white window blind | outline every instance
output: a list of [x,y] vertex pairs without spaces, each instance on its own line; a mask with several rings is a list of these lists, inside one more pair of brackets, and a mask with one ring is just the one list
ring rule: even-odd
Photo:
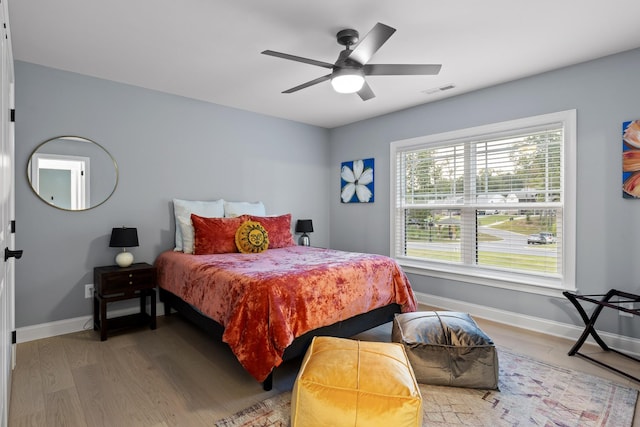
[[437,270],[528,285],[567,289],[574,289],[572,269],[574,249],[566,247],[574,238],[572,232],[566,233],[566,221],[573,216],[574,194],[567,195],[567,172],[574,173],[574,159],[567,161],[567,153],[574,158],[575,112],[565,112],[391,143],[392,254],[403,265],[419,269]]

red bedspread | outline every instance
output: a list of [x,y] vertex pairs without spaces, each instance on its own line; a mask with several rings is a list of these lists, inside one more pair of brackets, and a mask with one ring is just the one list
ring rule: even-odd
[[297,337],[307,332],[395,302],[401,305],[403,312],[416,311],[416,300],[406,275],[392,258],[379,255],[347,252],[309,247],[294,246],[271,250],[256,254],[241,254],[191,255],[170,251],[160,254],[155,263],[158,268],[158,286],[175,294],[224,326],[223,338],[246,370],[259,381],[263,381],[282,361],[284,350]]

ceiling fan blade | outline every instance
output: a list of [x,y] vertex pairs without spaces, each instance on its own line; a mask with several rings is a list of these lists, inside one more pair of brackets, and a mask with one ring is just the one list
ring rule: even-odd
[[363,87],[357,92],[361,99],[364,101],[371,99],[375,97],[375,95],[370,87],[366,81],[365,80]]
[[378,22],[356,46],[349,56],[349,59],[353,60],[361,64],[366,64],[377,51],[391,36],[396,30],[393,28]]
[[297,86],[284,91],[281,93],[292,93],[297,91],[328,80],[331,78],[331,74],[326,75],[313,80],[307,82]]
[[441,64],[368,64],[363,67],[365,75],[436,75],[439,73],[442,66]]
[[332,69],[334,66],[334,64],[329,63],[306,58],[288,54],[278,52],[269,50],[266,50],[260,53],[267,55],[295,61]]

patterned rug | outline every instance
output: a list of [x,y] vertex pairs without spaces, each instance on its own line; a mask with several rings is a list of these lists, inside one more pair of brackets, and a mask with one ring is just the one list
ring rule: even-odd
[[[438,386],[420,385],[423,400],[424,420],[423,425],[510,426],[577,426],[581,427],[610,426],[620,427],[632,425],[638,391],[592,376],[568,369],[555,366],[520,355],[499,349],[499,363],[500,367],[499,390],[479,390]],[[215,427],[289,427],[291,393],[287,392],[261,402],[216,423]]]

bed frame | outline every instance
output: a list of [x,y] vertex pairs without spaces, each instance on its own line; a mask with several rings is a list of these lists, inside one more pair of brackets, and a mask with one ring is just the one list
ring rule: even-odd
[[[347,338],[370,329],[392,321],[395,313],[401,313],[400,305],[393,303],[333,324],[310,331],[295,339],[285,350],[282,361],[290,360],[304,355],[314,336],[330,336]],[[223,326],[214,320],[206,316],[189,304],[174,294],[159,287],[159,300],[164,303],[164,315],[169,317],[172,308],[188,320],[211,335],[216,339],[221,340],[224,330]],[[272,371],[262,384],[265,391],[271,390],[273,385],[273,373]]]

